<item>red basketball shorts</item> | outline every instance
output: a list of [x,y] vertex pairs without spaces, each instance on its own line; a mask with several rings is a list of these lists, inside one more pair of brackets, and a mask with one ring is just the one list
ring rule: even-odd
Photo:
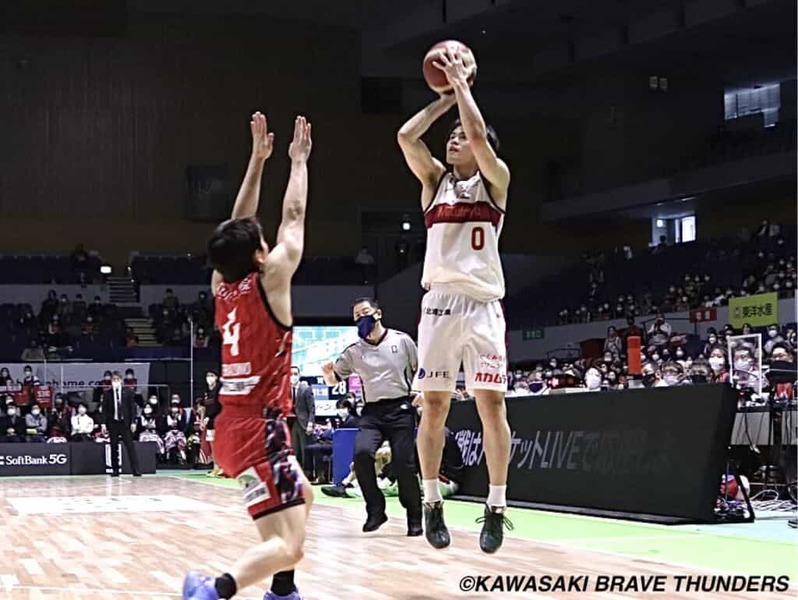
[[214,459],[227,475],[237,479],[242,488],[244,503],[251,517],[255,519],[305,502],[301,470],[291,447],[289,431],[285,419],[230,416],[222,412],[215,420]]

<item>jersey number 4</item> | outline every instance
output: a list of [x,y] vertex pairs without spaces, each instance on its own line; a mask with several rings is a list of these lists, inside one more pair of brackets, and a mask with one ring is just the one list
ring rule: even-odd
[[223,345],[230,346],[230,350],[231,356],[238,356],[240,351],[239,347],[240,331],[240,324],[236,320],[236,308],[227,314],[227,320],[223,326],[222,330],[223,338]]
[[475,226],[471,232],[471,244],[473,250],[480,250],[484,248],[485,238],[485,233],[483,227],[479,226]]

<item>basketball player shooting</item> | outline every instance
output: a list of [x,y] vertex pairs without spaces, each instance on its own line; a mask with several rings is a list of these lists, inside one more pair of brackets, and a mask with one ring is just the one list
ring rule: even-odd
[[211,282],[217,325],[222,335],[222,387],[218,398],[223,408],[215,423],[216,436],[214,450],[219,466],[242,485],[244,502],[263,542],[247,550],[228,572],[215,578],[191,572],[184,578],[183,600],[213,600],[233,598],[238,591],[273,575],[271,590],[265,594],[264,600],[302,600],[293,583],[294,567],[302,559],[307,517],[312,503],[311,487],[293,454],[285,418],[291,408],[290,379],[292,336],[291,281],[303,254],[304,226],[308,188],[307,162],[311,151],[311,125],[302,117],[297,117],[289,150],[291,172],[283,203],[282,219],[274,248],[268,247],[256,216],[264,163],[272,153],[273,139],[264,116],[256,112],[251,121],[253,151],[245,177],[234,206],[231,219],[219,225],[208,243],[208,257],[214,269]]
[[[439,549],[451,544],[443,516],[443,503],[437,479],[444,445],[444,428],[462,360],[468,389],[474,392],[483,430],[484,447],[490,482],[480,538],[480,548],[489,554],[498,550],[503,541],[503,528],[511,525],[504,515],[506,504],[506,485],[511,437],[505,408],[506,370],[505,320],[500,301],[506,293],[498,246],[505,213],[510,176],[508,166],[497,156],[498,140],[493,129],[487,126],[471,93],[468,80],[471,73],[456,49],[449,48],[441,53],[435,66],[446,74],[452,94],[441,96],[406,122],[398,133],[398,141],[409,167],[422,184],[421,203],[427,230],[427,246],[421,285],[428,290],[423,299],[418,334],[419,366],[414,387],[424,395],[424,412],[417,438],[423,482],[426,538],[431,545]],[[456,104],[460,117],[452,126],[446,146],[446,161],[451,171],[435,158],[421,138],[431,125]]]

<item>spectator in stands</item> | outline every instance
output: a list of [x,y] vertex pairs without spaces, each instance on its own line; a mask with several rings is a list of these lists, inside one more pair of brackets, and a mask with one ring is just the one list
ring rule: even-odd
[[174,313],[177,309],[179,305],[179,300],[174,294],[172,289],[167,289],[164,297],[162,303],[163,308],[169,312]]
[[43,442],[46,440],[47,424],[47,418],[42,414],[41,409],[38,403],[33,403],[29,414],[25,416],[26,441],[31,442]]
[[38,377],[34,374],[31,365],[25,365],[23,372],[23,378],[21,382],[22,386],[29,386],[40,385],[41,383]]
[[722,346],[716,345],[711,348],[708,359],[709,365],[712,371],[711,378],[711,383],[727,383],[729,380],[729,376],[728,363],[725,350]]
[[744,323],[742,327],[742,332],[741,330],[742,335],[751,335],[753,334],[753,330],[752,326],[748,323]]
[[356,256],[354,262],[360,268],[364,285],[370,282],[373,281],[376,262],[373,256],[365,245],[364,245]]
[[200,326],[196,330],[194,338],[194,348],[207,348],[209,344],[210,339],[206,332],[204,327]]
[[156,418],[160,418],[160,411],[159,400],[157,394],[151,394],[148,399],[147,404],[150,408],[151,407]]
[[763,347],[765,354],[769,356],[771,355],[776,344],[780,344],[785,341],[779,330],[778,324],[773,324],[768,326],[767,333],[768,338]]
[[702,357],[708,357],[713,347],[718,344],[718,338],[717,333],[714,327],[710,327],[707,331],[707,341],[701,353]]
[[661,368],[662,378],[662,385],[669,387],[674,387],[684,385],[684,370],[681,364],[675,361],[665,362]]
[[88,309],[88,314],[92,317],[94,321],[99,321],[104,314],[104,307],[101,300],[100,296],[95,296],[92,304]]
[[584,380],[585,386],[589,392],[597,392],[601,390],[602,380],[603,378],[601,372],[594,366],[592,366],[586,371]]
[[47,358],[37,339],[32,339],[29,346],[22,351],[21,360],[26,361],[43,361]]
[[689,369],[689,380],[691,384],[700,385],[709,383],[712,375],[711,367],[705,359],[698,359],[693,362]]
[[623,350],[621,338],[619,336],[615,327],[611,326],[607,328],[607,335],[604,346],[605,360],[607,362],[607,354],[611,355],[609,360],[613,360],[619,356]]
[[75,442],[86,441],[90,441],[95,427],[94,419],[88,413],[88,406],[83,402],[79,402],[77,410],[77,414],[72,417],[71,422],[71,441]]
[[654,323],[650,326],[648,332],[649,344],[658,347],[664,346],[670,340],[672,333],[672,326],[666,321],[663,312],[658,312]]
[[57,311],[59,306],[58,297],[55,290],[50,290],[47,297],[43,302],[41,306],[39,317],[42,323],[47,323]]
[[25,441],[25,420],[20,416],[18,407],[13,402],[12,398],[10,404],[7,398],[7,402],[4,416],[0,417],[0,442],[5,442],[12,443]]
[[153,442],[157,444],[157,454],[163,460],[165,453],[164,441],[158,432],[158,425],[156,412],[150,404],[147,404],[138,419],[136,430],[138,434],[138,441],[143,442]]
[[661,373],[658,365],[656,362],[648,361],[643,364],[641,368],[641,379],[644,387],[648,388],[661,387],[666,384],[661,383]]
[[49,436],[46,441],[49,443],[67,443],[68,441],[64,429],[57,425],[49,430]]
[[71,428],[72,408],[66,404],[62,395],[58,392],[53,399],[53,407],[48,416],[48,430],[51,436],[54,428],[58,428],[62,433],[69,432]]
[[0,369],[0,387],[4,387],[9,386],[14,384],[13,380],[8,369],[9,368],[5,368]]
[[187,440],[186,435],[190,433],[192,424],[187,413],[182,407],[179,395],[173,394],[170,404],[170,410],[165,419],[165,430],[166,432],[164,437],[165,449],[167,456],[177,455],[179,464],[184,465],[187,458],[186,454]]

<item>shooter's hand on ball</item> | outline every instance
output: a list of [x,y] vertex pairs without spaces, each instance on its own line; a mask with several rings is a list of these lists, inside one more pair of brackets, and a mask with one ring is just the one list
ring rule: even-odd
[[253,114],[250,124],[252,136],[252,156],[260,160],[266,160],[271,156],[273,149],[274,134],[268,131],[268,125],[265,116],[259,112]]
[[471,70],[465,65],[459,52],[448,50],[440,53],[439,61],[433,62],[434,66],[444,72],[449,82],[453,87],[460,85],[468,87],[468,79],[471,74]]

